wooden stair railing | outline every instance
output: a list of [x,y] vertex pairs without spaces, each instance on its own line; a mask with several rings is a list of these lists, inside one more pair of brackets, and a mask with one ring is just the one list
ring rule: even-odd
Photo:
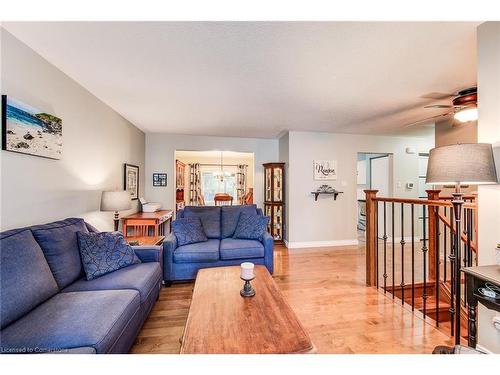
[[[458,250],[464,263],[459,266],[470,266],[477,262],[477,195],[464,196],[462,219],[462,231],[459,246],[454,246],[453,242],[455,230],[451,197],[440,196],[440,190],[427,190],[427,199],[412,199],[377,197],[377,190],[365,190],[366,198],[366,285],[380,288],[384,294],[390,293],[393,298],[400,300],[403,305],[408,304],[412,309],[421,311],[424,318],[428,317],[438,327],[445,328],[452,337],[456,331],[455,327],[456,313],[460,312],[461,337],[466,331],[467,309],[465,299],[466,292],[462,274],[456,275],[455,255]],[[454,305],[456,300],[454,286],[458,281],[456,277],[460,278],[462,292],[459,306]]]

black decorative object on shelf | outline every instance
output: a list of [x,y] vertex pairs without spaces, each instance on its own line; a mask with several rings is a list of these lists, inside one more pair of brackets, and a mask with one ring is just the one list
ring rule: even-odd
[[338,191],[332,187],[328,185],[322,185],[315,191],[310,193],[313,194],[314,194],[315,200],[316,202],[317,200],[319,195],[322,194],[329,195],[333,195],[335,201],[337,198],[337,196],[343,192]]

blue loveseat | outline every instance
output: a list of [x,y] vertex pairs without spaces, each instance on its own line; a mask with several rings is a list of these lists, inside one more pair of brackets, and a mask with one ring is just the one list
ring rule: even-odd
[[170,233],[166,238],[163,244],[164,267],[163,276],[167,286],[171,281],[195,279],[198,269],[222,266],[238,265],[247,261],[257,264],[265,265],[271,274],[273,273],[273,252],[274,240],[267,232],[261,241],[237,239],[232,238],[236,228],[240,213],[244,212],[250,214],[262,215],[262,210],[253,205],[245,205],[243,206],[223,206],[219,207],[209,206],[189,206],[177,212],[177,218],[190,217],[199,217],[209,241],[180,246],[177,245],[177,240],[174,234]]
[[90,281],[85,279],[79,252],[76,231],[98,231],[81,219],[72,218],[48,224],[16,229],[0,233],[0,324],[0,353],[28,353],[51,352],[82,353],[127,353],[158,297],[162,278],[162,247],[133,248],[142,263],[123,268]]

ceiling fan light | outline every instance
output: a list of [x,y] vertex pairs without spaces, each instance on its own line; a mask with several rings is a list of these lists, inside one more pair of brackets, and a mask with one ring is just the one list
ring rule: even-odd
[[478,111],[477,107],[473,107],[471,108],[467,108],[458,112],[457,111],[454,115],[454,119],[455,119],[460,122],[464,123],[465,122],[476,121],[478,118]]

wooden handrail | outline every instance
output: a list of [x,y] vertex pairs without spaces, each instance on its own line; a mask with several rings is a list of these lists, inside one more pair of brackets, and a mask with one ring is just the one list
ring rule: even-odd
[[[450,223],[449,219],[441,214],[442,213],[438,213],[439,218],[441,222],[442,222],[450,229],[453,234],[455,231],[451,224]],[[475,242],[471,240],[471,247],[473,251],[477,253],[477,247]],[[461,240],[464,242],[467,242],[467,235],[462,232],[461,236]]]
[[[463,195],[462,199],[467,200],[474,200],[478,197],[475,195]],[[449,195],[445,195],[443,196],[439,196],[439,199],[442,200],[453,200],[453,196]]]
[[[453,207],[452,203],[447,201],[436,200],[420,199],[398,198],[379,197],[375,197],[371,199],[375,200],[373,201],[386,202],[402,203],[413,204],[417,204],[430,206],[449,207]],[[476,203],[464,203],[462,207],[469,209],[476,209]]]

